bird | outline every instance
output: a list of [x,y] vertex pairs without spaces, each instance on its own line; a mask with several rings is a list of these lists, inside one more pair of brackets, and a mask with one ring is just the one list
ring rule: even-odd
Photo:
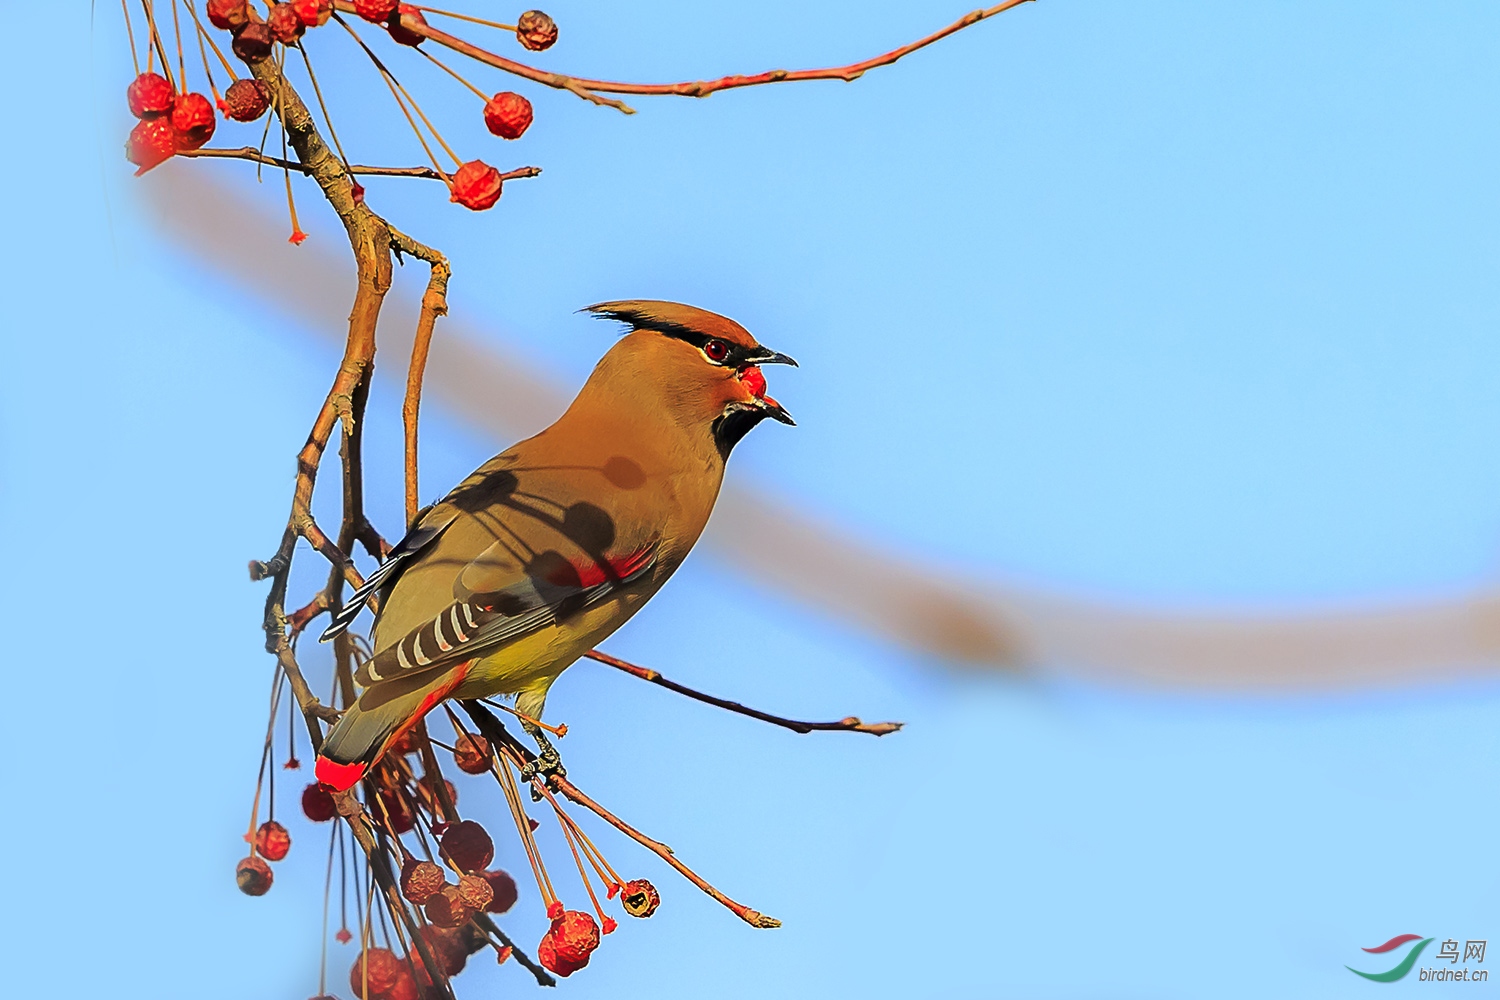
[[508,697],[543,752],[538,760],[560,763],[535,720],[540,720],[549,688],[563,671],[633,616],[681,565],[707,524],[722,483],[726,462],[735,445],[765,419],[796,425],[784,407],[767,393],[762,364],[797,364],[791,357],[762,346],[740,323],[701,308],[657,299],[603,302],[581,311],[626,324],[626,332],[603,356],[567,410],[551,426],[487,461],[438,502],[418,512],[407,533],[336,615],[320,639],[326,642],[348,629],[375,594],[381,595],[371,634],[371,653],[354,674],[361,691],[326,734],[315,765],[317,781],[339,792],[355,786],[401,736],[445,700]]

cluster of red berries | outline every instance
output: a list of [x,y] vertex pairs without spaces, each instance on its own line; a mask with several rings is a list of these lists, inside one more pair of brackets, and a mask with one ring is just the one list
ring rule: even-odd
[[236,871],[236,882],[241,891],[252,896],[264,895],[271,887],[274,875],[266,861],[280,861],[288,854],[291,844],[290,835],[283,825],[273,820],[268,820],[257,829],[253,838],[253,853],[239,862]]
[[[428,992],[429,978],[425,968],[415,952],[403,960],[386,948],[371,948],[362,952],[350,969],[349,981],[353,994],[363,1000],[416,1000]],[[463,971],[469,956],[487,946],[488,942],[482,931],[470,925],[458,930],[426,925],[419,933],[431,954],[440,965],[444,975],[451,978]]]
[[140,120],[131,132],[126,145],[126,158],[138,167],[137,176],[165,161],[180,151],[198,149],[207,143],[215,131],[216,121],[213,106],[205,96],[199,93],[177,94],[171,82],[153,71],[139,75],[127,88],[127,101],[131,113]]

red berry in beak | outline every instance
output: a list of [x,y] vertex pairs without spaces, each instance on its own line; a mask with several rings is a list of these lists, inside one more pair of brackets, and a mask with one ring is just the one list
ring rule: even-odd
[[290,847],[291,841],[288,831],[279,823],[272,820],[261,824],[256,833],[254,843],[256,852],[269,861],[280,861],[286,856]]
[[454,865],[464,872],[479,872],[485,869],[493,857],[493,843],[489,835],[480,824],[471,820],[465,820],[450,827],[441,837],[442,848]]
[[305,816],[314,822],[324,822],[333,819],[337,814],[337,809],[332,795],[318,783],[311,783],[306,786],[301,797],[301,805]]
[[484,117],[487,128],[494,134],[505,139],[517,139],[524,133],[533,121],[533,109],[531,103],[522,95],[512,92],[502,92],[494,95],[484,106]]
[[269,890],[273,881],[273,875],[268,865],[259,858],[251,856],[239,861],[236,870],[236,879],[239,889],[244,893],[251,896],[262,896]]
[[287,3],[280,3],[270,9],[267,19],[267,25],[274,40],[288,45],[294,44],[306,30],[306,26],[291,5]]
[[504,914],[514,905],[518,898],[518,888],[514,879],[504,870],[493,870],[482,873],[492,889],[492,900],[485,908],[486,912],[497,914]]
[[766,380],[761,370],[755,366],[749,366],[739,376],[746,386],[757,399],[764,398],[767,386]]
[[170,121],[164,116],[142,120],[132,129],[126,145],[126,159],[137,166],[136,176],[139,176],[175,155],[176,149],[176,140]]
[[549,48],[556,42],[558,35],[558,27],[551,17],[539,10],[531,10],[522,14],[517,22],[516,33],[519,41],[527,50],[540,51]]
[[143,119],[162,115],[171,111],[175,100],[175,94],[171,84],[163,77],[155,73],[144,73],[136,77],[127,88],[127,99],[130,111],[135,117]]
[[498,170],[480,160],[465,162],[453,175],[450,200],[476,211],[491,208],[501,197],[502,182]]
[[398,9],[398,0],[355,0],[354,5],[356,14],[368,21],[379,23],[386,22]]
[[324,25],[330,18],[333,11],[332,0],[293,0],[291,5],[304,26],[309,28]]
[[554,920],[551,927],[538,945],[537,956],[542,965],[558,975],[566,977],[586,966],[592,953],[600,944],[600,931],[591,914],[581,911],[566,911]]
[[420,10],[411,4],[400,3],[397,11],[389,20],[387,27],[392,39],[400,44],[411,46],[418,46],[425,40],[425,36],[412,31],[403,26],[402,20],[406,19],[426,27],[427,23]]
[[[351,968],[349,980],[353,993],[364,1000],[376,1000],[383,997],[392,989],[400,975],[405,971],[400,960],[389,949],[378,948],[363,951]],[[364,992],[367,982],[369,993]]]
[[273,50],[273,38],[270,27],[264,22],[254,21],[241,28],[235,36],[231,47],[236,56],[251,65],[259,64],[269,58]]
[[225,116],[235,121],[246,122],[253,121],[264,115],[270,106],[271,98],[269,87],[261,81],[251,78],[242,78],[231,84],[225,93]]
[[236,31],[250,23],[250,15],[248,0],[207,0],[206,13],[210,22],[218,28]]
[[643,879],[635,879],[623,886],[621,902],[627,914],[640,918],[648,918],[655,912],[660,903],[659,893],[650,881]]
[[[171,112],[170,119],[175,135],[178,149],[195,150],[206,144],[215,132],[216,120],[213,107],[205,95],[198,93],[190,93],[177,98]],[[296,763],[294,759],[287,761],[286,767],[293,767]]]

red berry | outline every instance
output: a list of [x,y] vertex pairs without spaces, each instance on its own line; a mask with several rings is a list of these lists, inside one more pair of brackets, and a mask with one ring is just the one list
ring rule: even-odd
[[453,175],[450,200],[461,204],[473,210],[484,210],[493,206],[501,197],[502,183],[499,171],[480,160],[473,160],[463,164]]
[[[216,120],[213,107],[206,96],[199,93],[189,93],[177,98],[169,117],[176,136],[176,144],[179,149],[195,150],[206,144],[215,132]],[[290,768],[300,767],[299,763],[293,758],[286,762],[285,767]]]
[[467,921],[474,911],[464,903],[461,897],[459,887],[451,884],[445,886],[438,892],[429,897],[424,904],[427,917],[430,922],[441,927],[458,927]]
[[236,879],[239,889],[244,893],[251,896],[262,896],[271,888],[273,880],[271,869],[264,861],[252,855],[241,860],[236,867]]
[[388,20],[398,9],[398,0],[354,0],[355,12],[361,17],[371,22],[382,23]]
[[402,23],[403,18],[426,27],[427,23],[420,10],[411,4],[400,3],[397,12],[389,20],[387,26],[392,39],[400,44],[411,46],[418,46],[425,40],[425,36],[407,29]]
[[494,892],[488,880],[481,874],[466,874],[460,877],[458,884],[458,892],[460,901],[468,908],[472,910],[486,910],[493,900]]
[[454,757],[456,766],[465,773],[474,774],[483,774],[489,772],[491,757],[490,743],[482,736],[463,733],[455,744]]
[[622,905],[629,915],[642,918],[650,917],[660,905],[660,897],[658,891],[651,882],[645,879],[635,879],[625,884],[622,890]]
[[399,834],[408,832],[415,827],[415,819],[403,798],[390,790],[383,790],[379,793],[384,810],[378,806],[372,811],[378,820],[388,816],[392,832]]
[[291,5],[295,11],[305,27],[316,27],[325,24],[329,19],[333,11],[332,0],[292,0]]
[[487,128],[494,134],[505,139],[517,139],[524,133],[533,121],[533,108],[528,99],[518,93],[510,92],[502,92],[494,95],[484,106],[484,117]]
[[380,1000],[420,1000],[422,995],[415,980],[403,964],[399,974],[389,990],[380,996]]
[[[443,973],[449,977],[456,976],[463,971],[468,955],[460,932],[430,924],[421,928],[420,934],[442,967]],[[419,960],[419,954],[414,951],[413,960]]]
[[403,756],[420,752],[422,745],[421,733],[415,725],[403,731],[391,744],[388,752]]
[[126,145],[126,159],[137,166],[136,177],[141,175],[173,156],[176,151],[176,142],[170,121],[163,117],[141,120],[132,130]]
[[281,861],[289,851],[291,840],[288,832],[280,823],[271,820],[264,823],[258,828],[254,840],[255,851],[269,861]]
[[[419,799],[429,811],[436,812],[438,808],[438,804],[433,797],[431,784],[428,776],[424,775],[416,784],[416,791]],[[458,800],[456,788],[450,781],[443,781],[449,802],[456,804]]]
[[216,27],[233,31],[242,28],[251,21],[248,0],[207,0],[206,13],[209,20]]
[[[389,949],[375,948],[361,953],[351,968],[349,979],[352,991],[363,1000],[376,1000],[388,993],[401,973],[405,971],[400,960]],[[369,989],[368,997],[365,991],[366,981]]]
[[130,111],[135,117],[144,119],[165,114],[171,111],[175,100],[175,93],[171,84],[163,77],[155,73],[149,72],[138,75],[127,88],[127,99]]
[[493,857],[493,843],[489,835],[480,824],[471,820],[465,820],[454,825],[444,832],[441,839],[442,848],[452,862],[463,872],[477,872],[485,869]]
[[231,47],[236,56],[251,65],[259,64],[269,58],[273,49],[273,38],[270,27],[264,22],[255,21],[244,26],[235,36]]
[[304,789],[301,799],[302,809],[307,818],[315,822],[324,822],[333,819],[338,814],[336,805],[331,794],[318,783],[311,783]]
[[272,37],[278,42],[289,45],[295,43],[306,30],[306,26],[291,5],[287,3],[279,3],[270,10],[267,19],[267,24]]
[[537,956],[542,965],[558,975],[566,977],[587,965],[592,952],[600,944],[600,933],[592,915],[582,911],[566,911],[554,920],[550,928],[538,945]]
[[549,48],[556,42],[558,35],[557,25],[550,16],[539,10],[531,10],[522,14],[517,22],[516,33],[519,41],[527,50],[540,51]]
[[402,869],[400,883],[402,894],[414,904],[421,905],[433,894],[440,891],[446,883],[446,877],[442,868],[432,862],[420,861],[409,856]]
[[514,879],[504,870],[493,870],[482,873],[490,884],[492,892],[491,902],[485,907],[486,912],[500,914],[507,912],[518,900],[518,888]]

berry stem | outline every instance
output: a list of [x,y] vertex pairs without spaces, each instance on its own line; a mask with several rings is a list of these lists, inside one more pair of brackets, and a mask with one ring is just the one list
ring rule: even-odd
[[426,153],[429,161],[451,188],[451,181],[438,164],[437,160],[421,131],[407,109],[392,76],[378,57],[348,24],[342,18],[335,15],[335,19],[341,24],[372,61],[386,83],[402,112]]
[[606,918],[592,886],[592,882],[580,856],[579,851],[572,832],[560,809],[557,809],[559,825],[567,842],[584,885],[601,925]]
[[418,46],[416,50],[465,86],[483,101],[488,101],[489,97],[460,74],[438,59],[425,49]]
[[514,708],[488,698],[482,699],[485,704],[502,710],[525,722],[547,731],[561,738],[566,736],[567,732],[566,724],[555,727],[544,723],[525,714]]
[[304,45],[299,43],[297,47],[301,53],[323,117],[340,159],[343,163],[348,173],[350,165],[333,125],[322,94],[308,54]]
[[455,19],[482,25],[513,33],[517,30],[516,26],[504,24],[470,15],[419,5],[414,5],[421,11]]
[[198,17],[197,13],[190,0],[187,0],[188,10],[194,21],[196,30],[199,36],[200,46],[206,41],[209,47],[213,50],[229,76],[231,83],[238,79],[232,65],[219,48],[211,35],[204,27]]
[[126,28],[132,59],[134,74],[138,77],[141,71],[140,69],[129,9],[128,0],[121,0],[122,11]]
[[172,16],[174,32],[174,39],[176,43],[179,66],[179,78],[183,94],[189,90],[186,76],[185,61],[178,9],[178,0],[170,0],[172,9]]
[[[175,83],[169,61],[155,21],[152,0],[141,0],[150,33],[150,40],[155,53],[160,56],[162,63],[161,69],[163,75],[173,87],[174,91],[181,92]],[[150,58],[151,53],[148,51],[148,73],[153,69]]]

